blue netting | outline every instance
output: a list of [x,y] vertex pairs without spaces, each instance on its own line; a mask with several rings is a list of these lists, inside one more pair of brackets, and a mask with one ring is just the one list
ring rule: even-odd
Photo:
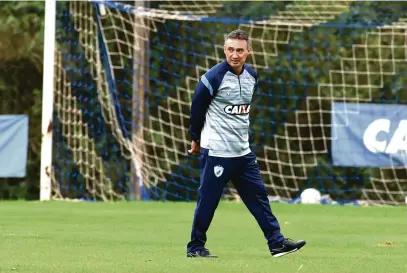
[[[382,26],[389,26],[404,19],[407,9],[406,3],[355,2],[346,7],[346,3],[325,1],[298,4],[294,1],[278,2],[222,1],[218,7],[211,1],[202,4],[212,3],[216,11],[205,15],[195,13],[197,9],[186,8],[179,13],[192,20],[153,20],[156,30],[150,33],[145,51],[148,61],[148,71],[146,75],[144,122],[150,131],[145,136],[147,154],[173,162],[178,160],[178,164],[168,164],[164,161],[151,159],[144,162],[164,171],[160,174],[164,179],[143,193],[150,198],[164,200],[194,200],[199,182],[199,163],[196,157],[175,155],[175,151],[184,151],[183,144],[172,140],[183,138],[179,128],[168,138],[164,133],[171,133],[171,125],[190,125],[180,113],[190,114],[187,104],[168,103],[169,97],[184,101],[190,100],[184,93],[179,93],[179,88],[188,88],[187,78],[198,78],[197,66],[209,68],[223,57],[222,48],[214,45],[222,45],[225,34],[239,27],[250,31],[253,41],[254,54],[249,62],[255,66],[259,76],[259,90],[254,98],[251,109],[251,147],[260,159],[267,158],[272,161],[258,160],[262,170],[273,170],[263,177],[272,195],[295,199],[304,188],[314,187],[338,200],[353,200],[362,198],[361,193],[364,188],[371,187],[371,175],[378,176],[374,169],[336,167],[332,165],[329,136],[331,129],[323,124],[330,124],[330,95],[320,93],[319,85],[331,83],[330,71],[342,69],[343,62],[352,70],[354,64],[343,61],[350,58],[363,59],[365,52],[353,50],[354,45],[365,45],[371,43],[379,43],[388,58],[401,58],[404,54],[399,48],[392,51],[385,46],[395,42],[390,36],[370,34]],[[79,28],[74,26],[76,20],[84,20],[73,15],[81,10],[72,10],[69,4],[59,4],[58,15],[58,41],[63,57],[65,70],[84,120],[89,129],[88,137],[94,140],[97,154],[102,158],[106,174],[114,183],[114,191],[127,195],[132,178],[130,161],[123,156],[120,140],[113,136],[109,122],[103,115],[95,81],[91,74],[91,65],[84,52],[84,43],[79,41]],[[107,1],[105,6],[121,16],[98,16],[98,6],[82,2],[93,10],[97,29],[103,34],[96,37],[99,41],[102,67],[107,79],[110,94],[119,127],[124,137],[130,139],[135,125],[132,98],[134,74],[133,64],[135,60],[124,44],[109,42],[113,39],[129,43],[126,31],[132,34],[134,25],[123,23],[123,18],[136,11],[130,3]],[[54,156],[56,178],[63,186],[64,194],[72,197],[91,198],[84,187],[84,179],[73,157],[59,122],[56,122]],[[347,90],[346,97],[364,99],[371,96],[373,102],[406,104],[407,96],[402,91],[406,86],[406,69],[402,63],[396,63],[394,74],[383,76],[384,85],[371,91]],[[267,19],[275,15],[282,23],[277,27],[250,24]],[[317,13],[309,12],[309,16],[288,16],[290,11],[301,10],[301,4],[303,12],[316,9]],[[163,3],[172,3],[174,7],[184,1],[151,2],[151,8],[160,9]],[[358,79],[360,85],[367,84],[368,78],[361,72]],[[307,101],[309,97],[323,97],[320,101],[310,105]],[[178,114],[159,115],[161,107]],[[146,182],[155,180],[156,176],[144,172]],[[377,70],[372,62],[369,68],[359,67],[360,71]],[[376,82],[380,80],[381,75],[370,75],[370,81]],[[291,124],[321,124],[321,126],[288,126]],[[331,11],[332,17],[317,18],[323,15],[323,11]],[[405,30],[396,28],[386,31],[402,34]],[[307,5],[325,5],[324,9],[308,8]],[[108,28],[108,24],[120,26],[120,30]],[[376,199],[385,198],[371,195],[367,198]],[[365,66],[365,62],[361,61],[356,65]],[[372,47],[370,54],[378,54]],[[278,151],[264,147],[278,147]],[[299,151],[307,153],[300,156]],[[279,162],[285,162],[282,168]],[[300,6],[293,10],[293,5]],[[231,192],[227,187],[225,193]],[[156,120],[160,116],[162,122]]]

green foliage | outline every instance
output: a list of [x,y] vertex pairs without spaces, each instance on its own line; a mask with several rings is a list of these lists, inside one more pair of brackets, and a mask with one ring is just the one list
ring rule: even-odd
[[29,118],[29,140],[28,155],[27,176],[21,179],[13,178],[0,179],[0,199],[38,199],[40,157],[41,129],[42,95],[42,66],[43,44],[44,16],[44,2],[10,2],[0,2],[0,35],[2,38],[0,45],[0,114],[26,114]]
[[37,65],[39,70],[42,62],[42,54],[44,15],[44,2],[15,2],[10,1],[0,3],[0,34],[2,38],[2,43],[0,43],[0,61],[11,61],[26,58]]

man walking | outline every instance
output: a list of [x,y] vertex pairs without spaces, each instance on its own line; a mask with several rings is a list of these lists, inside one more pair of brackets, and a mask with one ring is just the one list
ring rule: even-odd
[[187,246],[187,257],[198,257],[217,258],[204,247],[207,240],[206,234],[220,200],[225,184],[231,180],[244,203],[255,218],[263,232],[272,256],[277,257],[297,251],[305,245],[305,241],[294,241],[284,237],[280,231],[279,223],[271,210],[265,186],[254,154],[250,149],[248,139],[250,103],[257,86],[257,75],[253,68],[244,63],[250,52],[249,36],[242,30],[235,30],[228,35],[225,40],[224,49],[226,60],[216,65],[201,77],[194,94],[192,102],[189,133],[192,139],[191,148],[188,152],[194,155],[200,154],[201,163],[200,184],[191,235],[191,240]]

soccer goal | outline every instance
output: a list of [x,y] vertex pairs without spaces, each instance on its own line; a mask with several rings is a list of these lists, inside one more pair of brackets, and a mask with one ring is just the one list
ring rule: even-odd
[[[247,60],[259,74],[259,88],[252,101],[250,141],[271,199],[295,202],[305,188],[314,188],[337,202],[356,202],[370,204],[402,204],[407,193],[407,166],[397,157],[380,152],[377,156],[390,157],[389,164],[358,164],[370,156],[363,150],[353,149],[351,135],[336,134],[343,128],[353,131],[352,122],[363,116],[358,107],[369,105],[375,109],[384,104],[402,106],[407,103],[407,5],[402,2],[320,1],[103,1],[60,1],[47,0],[44,63],[44,86],[43,137],[41,175],[41,199],[118,200],[195,200],[199,181],[199,158],[187,154],[190,144],[188,133],[190,104],[194,89],[200,77],[212,66],[224,60],[223,47],[225,35],[236,28],[245,29],[251,36],[251,56]],[[335,161],[337,140],[353,154],[354,163]],[[224,198],[239,199],[238,195],[231,185],[225,188]],[[407,148],[401,137],[398,156],[404,157]],[[392,131],[384,129],[372,141],[386,142],[379,135]],[[332,122],[338,117],[346,120],[341,123]],[[367,161],[374,163],[376,158]]]

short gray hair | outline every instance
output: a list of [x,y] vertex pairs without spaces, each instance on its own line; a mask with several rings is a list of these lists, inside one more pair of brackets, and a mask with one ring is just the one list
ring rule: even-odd
[[246,31],[239,29],[238,29],[231,32],[225,37],[225,43],[226,41],[226,40],[231,39],[245,40],[247,42],[248,46],[249,49],[250,47],[249,36]]

